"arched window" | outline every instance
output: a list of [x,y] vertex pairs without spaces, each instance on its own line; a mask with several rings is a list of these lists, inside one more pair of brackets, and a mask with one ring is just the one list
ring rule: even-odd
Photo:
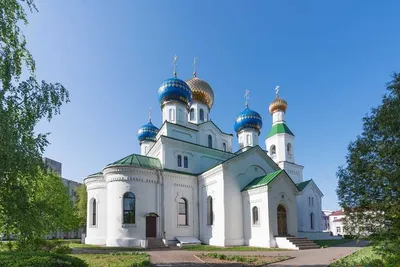
[[212,145],[212,136],[210,135],[208,135],[208,147],[210,148],[214,147]]
[[258,216],[259,218],[258,214],[259,216],[258,211],[258,207],[254,206],[252,210],[253,220],[253,224],[257,224],[259,223],[259,219]]
[[178,167],[182,167],[182,159],[181,155],[178,155],[177,158],[177,163]]
[[181,198],[179,201],[178,222],[178,224],[181,225],[188,225],[188,203],[186,199],[185,198]]
[[210,195],[207,199],[207,224],[209,225],[213,225],[213,200],[211,196]]
[[312,212],[310,215],[310,229],[314,229],[314,215]]
[[97,204],[96,199],[93,199],[92,204],[92,225],[96,225],[97,223]]
[[194,108],[191,108],[190,111],[190,120],[194,120],[195,116]]
[[186,156],[184,156],[184,168],[188,168],[188,157]]
[[204,110],[202,109],[200,109],[200,121],[204,121]]
[[134,224],[135,222],[135,196],[133,193],[129,192],[128,192],[123,195],[123,223],[126,224]]
[[270,149],[270,152],[271,156],[276,155],[276,149],[275,145],[272,145]]
[[287,153],[290,158],[292,155],[292,146],[289,142],[287,145]]
[[226,143],[223,143],[223,151],[227,152],[225,151],[227,151]]

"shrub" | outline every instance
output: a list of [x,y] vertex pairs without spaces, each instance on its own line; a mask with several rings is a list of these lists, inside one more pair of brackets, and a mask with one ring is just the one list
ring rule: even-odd
[[4,252],[0,254],[0,262],[2,267],[27,267],[25,266],[34,267],[87,267],[88,265],[82,260],[68,255],[64,255],[52,253],[24,252]]

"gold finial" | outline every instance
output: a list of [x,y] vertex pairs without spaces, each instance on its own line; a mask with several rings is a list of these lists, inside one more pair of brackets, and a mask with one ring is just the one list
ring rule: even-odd
[[153,108],[149,107],[149,122],[151,122],[152,114],[152,109]]
[[176,55],[175,54],[173,63],[174,67],[174,71],[173,74],[176,79],[177,76],[177,70],[176,72],[177,64],[178,56]]
[[197,59],[199,58],[194,57],[193,66],[193,76],[196,77],[197,77],[197,70],[196,72],[197,66]]
[[279,91],[280,87],[278,84],[275,88],[276,98],[279,98]]
[[245,104],[247,108],[248,106],[249,95],[250,91],[248,90],[247,90],[245,92],[244,98],[245,96]]

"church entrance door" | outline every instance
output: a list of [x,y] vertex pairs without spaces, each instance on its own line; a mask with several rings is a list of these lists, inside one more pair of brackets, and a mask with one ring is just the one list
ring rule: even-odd
[[157,227],[157,217],[155,216],[146,216],[146,237],[156,237]]
[[278,235],[281,236],[285,236],[288,234],[287,229],[287,215],[285,207],[283,205],[279,204],[277,208],[277,215],[278,231]]

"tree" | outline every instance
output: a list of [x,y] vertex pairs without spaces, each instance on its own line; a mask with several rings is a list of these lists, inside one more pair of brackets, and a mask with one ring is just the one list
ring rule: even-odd
[[393,260],[400,262],[400,249],[398,245],[400,241],[400,74],[394,73],[392,81],[387,84],[387,92],[383,97],[382,104],[371,110],[371,114],[363,118],[363,132],[356,140],[349,145],[346,166],[340,167],[337,174],[339,180],[337,192],[340,204],[344,208],[346,215],[346,227],[349,232],[361,237],[368,235],[375,243],[377,248],[388,261]]
[[86,228],[87,214],[87,191],[86,186],[85,184],[81,184],[75,188],[76,197],[75,208],[77,216],[79,220],[79,225],[80,227],[84,227],[85,230]]
[[[47,182],[51,188],[53,180],[44,178],[45,169],[42,159],[42,154],[48,143],[46,134],[36,134],[34,130],[37,123],[43,119],[51,120],[54,115],[59,114],[61,105],[69,101],[68,91],[59,83],[38,82],[34,76],[35,62],[26,47],[26,40],[19,26],[28,23],[24,7],[26,7],[31,11],[37,11],[33,0],[9,0],[0,2],[0,135],[0,223],[2,232],[8,234],[17,234],[17,238],[26,244],[26,237],[34,233],[42,233],[44,222],[57,221],[57,217],[65,217],[59,212],[55,218],[55,213],[36,213],[43,207],[42,211],[46,212],[44,202],[40,205],[34,204],[41,196],[35,194],[41,192],[40,188]],[[36,214],[45,214],[41,223],[28,217]],[[29,78],[25,81],[19,81],[23,69],[27,69]],[[53,199],[46,199],[50,204]],[[57,210],[61,212],[65,210]]]

